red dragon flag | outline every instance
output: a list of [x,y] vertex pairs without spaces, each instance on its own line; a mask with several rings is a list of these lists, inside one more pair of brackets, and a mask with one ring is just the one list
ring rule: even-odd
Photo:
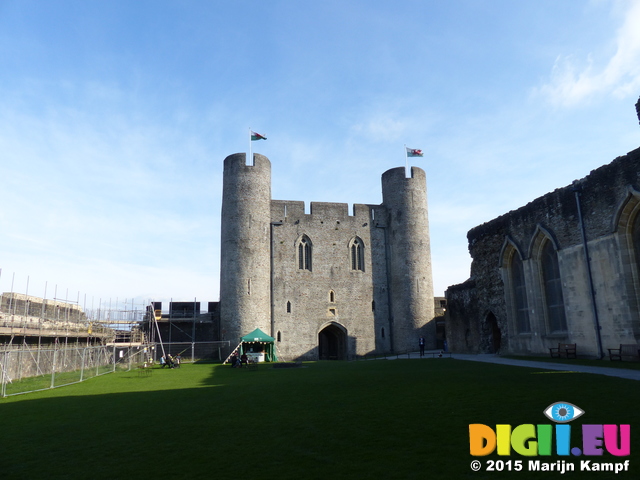
[[266,136],[258,133],[251,130],[251,141],[264,140],[268,139],[267,138]]
[[406,153],[407,157],[423,157],[423,153],[422,150],[418,149],[413,149],[406,147]]

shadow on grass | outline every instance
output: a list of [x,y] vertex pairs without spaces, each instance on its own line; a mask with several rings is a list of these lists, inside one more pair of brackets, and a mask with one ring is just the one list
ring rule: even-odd
[[[621,379],[585,374],[557,375],[534,375],[541,370],[449,360],[405,360],[362,362],[317,362],[306,364],[307,368],[277,370],[261,364],[257,372],[216,365],[183,365],[181,369],[154,370],[152,376],[139,378],[136,372],[114,374],[59,390],[2,400],[0,404],[4,432],[12,432],[3,443],[3,478],[112,478],[116,475],[128,478],[184,477],[193,478],[240,478],[257,476],[268,479],[331,478],[425,478],[496,478],[469,469],[468,423],[498,424],[549,423],[541,411],[555,401],[570,401],[585,410],[584,423],[636,423],[638,416],[634,395],[621,396],[611,409],[611,393],[628,390],[636,384]],[[529,473],[526,478],[548,478],[548,472]]]

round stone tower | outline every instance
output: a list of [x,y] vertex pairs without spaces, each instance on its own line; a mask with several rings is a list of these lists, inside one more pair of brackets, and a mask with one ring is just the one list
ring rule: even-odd
[[221,257],[220,302],[221,339],[230,340],[233,348],[240,338],[258,328],[270,335],[270,238],[269,233],[271,194],[271,165],[267,157],[254,153],[254,165],[246,165],[246,153],[238,153],[229,156],[224,160],[223,181],[223,195],[221,221]]
[[435,322],[431,322],[434,317],[434,303],[427,202],[426,173],[418,167],[411,167],[411,177],[407,179],[404,166],[386,171],[382,176],[383,204],[386,208],[388,217],[386,230],[390,308],[393,351],[400,352],[418,349],[418,340],[421,335],[425,336],[427,348],[435,348]]

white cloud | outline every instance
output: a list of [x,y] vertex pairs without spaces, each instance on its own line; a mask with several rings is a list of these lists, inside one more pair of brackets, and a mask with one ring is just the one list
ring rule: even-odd
[[[615,37],[615,52],[607,61],[603,62],[594,54],[590,54],[584,63],[573,55],[562,55],[557,58],[552,70],[550,82],[533,92],[544,96],[553,104],[561,106],[572,106],[593,96],[600,93],[609,93],[620,98],[636,93],[640,87],[640,2],[632,1],[623,16],[624,20]],[[605,66],[598,67],[599,63]]]
[[352,132],[380,142],[388,142],[397,141],[402,138],[407,128],[406,121],[396,119],[388,114],[379,114],[368,119],[362,123],[357,124],[352,127]]

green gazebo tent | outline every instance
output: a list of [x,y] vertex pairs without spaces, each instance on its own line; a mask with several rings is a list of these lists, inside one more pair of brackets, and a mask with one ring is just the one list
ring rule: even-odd
[[254,351],[264,351],[266,361],[273,362],[277,361],[277,357],[275,351],[275,339],[268,335],[258,328],[241,338],[240,353],[241,355],[249,349],[254,349]]

